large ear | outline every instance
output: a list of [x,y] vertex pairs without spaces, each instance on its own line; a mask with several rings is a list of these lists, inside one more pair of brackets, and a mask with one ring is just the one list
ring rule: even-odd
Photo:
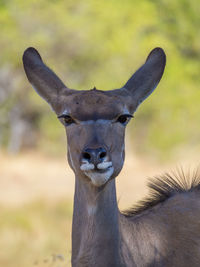
[[42,97],[50,104],[53,106],[53,104],[56,100],[60,90],[65,89],[70,91],[57,76],[57,75],[44,64],[40,55],[37,51],[37,50],[31,47],[27,49],[26,49],[23,55],[23,62],[25,71],[28,79],[31,84],[38,94]]
[[162,48],[154,48],[150,53],[144,65],[138,69],[135,73],[128,81],[121,90],[125,89],[129,91],[131,94],[137,106],[151,94],[157,86],[163,74],[166,62],[166,56]]

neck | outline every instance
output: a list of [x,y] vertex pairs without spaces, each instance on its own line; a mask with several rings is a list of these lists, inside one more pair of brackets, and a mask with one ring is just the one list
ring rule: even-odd
[[120,243],[118,219],[119,215],[117,204],[116,195],[115,181],[114,179],[108,182],[105,186],[100,187],[95,187],[90,183],[84,179],[76,177],[73,215],[72,238],[72,266],[117,266],[121,266],[119,252],[119,243]]

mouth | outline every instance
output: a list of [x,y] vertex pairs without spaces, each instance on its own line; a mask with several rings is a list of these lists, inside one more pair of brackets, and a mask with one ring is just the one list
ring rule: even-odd
[[93,185],[97,186],[101,186],[107,182],[110,178],[112,175],[114,171],[114,169],[112,165],[112,162],[103,162],[96,165],[95,167],[94,164],[88,163],[83,163],[80,168],[84,173],[91,181]]
[[105,169],[98,169],[96,166],[92,171],[92,172],[103,173],[105,173],[111,168],[113,167],[111,166]]

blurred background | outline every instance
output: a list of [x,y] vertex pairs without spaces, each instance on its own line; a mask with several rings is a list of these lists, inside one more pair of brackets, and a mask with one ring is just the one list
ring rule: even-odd
[[44,60],[71,89],[90,89],[95,86],[99,89],[108,90],[122,87],[128,79],[145,60],[149,52],[157,46],[163,47],[167,55],[167,66],[160,84],[156,90],[141,106],[137,111],[134,120],[128,125],[126,144],[127,156],[125,166],[117,182],[119,205],[123,209],[147,194],[147,178],[182,165],[186,168],[195,168],[199,163],[200,139],[200,7],[198,0],[125,0],[98,1],[94,0],[0,0],[0,126],[0,206],[1,210],[0,231],[0,266],[12,267],[39,266],[70,266],[72,200],[74,188],[74,177],[67,164],[65,132],[48,105],[32,89],[25,76],[22,65],[22,54],[27,47],[33,46],[40,52]]

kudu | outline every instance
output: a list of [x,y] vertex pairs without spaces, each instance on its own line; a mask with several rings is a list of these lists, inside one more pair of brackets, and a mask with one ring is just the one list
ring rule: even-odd
[[164,51],[160,48],[155,48],[149,55],[145,63],[128,81],[122,88],[109,91],[105,91],[94,89],[86,91],[76,91],[68,88],[63,83],[43,62],[38,52],[33,48],[28,48],[23,55],[24,68],[29,81],[40,96],[44,98],[51,106],[66,129],[68,144],[68,158],[69,164],[75,174],[75,188],[72,233],[72,266],[103,267],[132,266],[177,266],[181,267],[200,266],[200,189],[197,173],[189,186],[183,175],[174,178],[168,174],[153,181],[150,186],[152,191],[151,197],[142,203],[139,207],[127,212],[119,212],[116,196],[115,179],[122,169],[124,158],[124,138],[126,126],[141,102],[153,92],[161,78],[165,67],[166,59]]

